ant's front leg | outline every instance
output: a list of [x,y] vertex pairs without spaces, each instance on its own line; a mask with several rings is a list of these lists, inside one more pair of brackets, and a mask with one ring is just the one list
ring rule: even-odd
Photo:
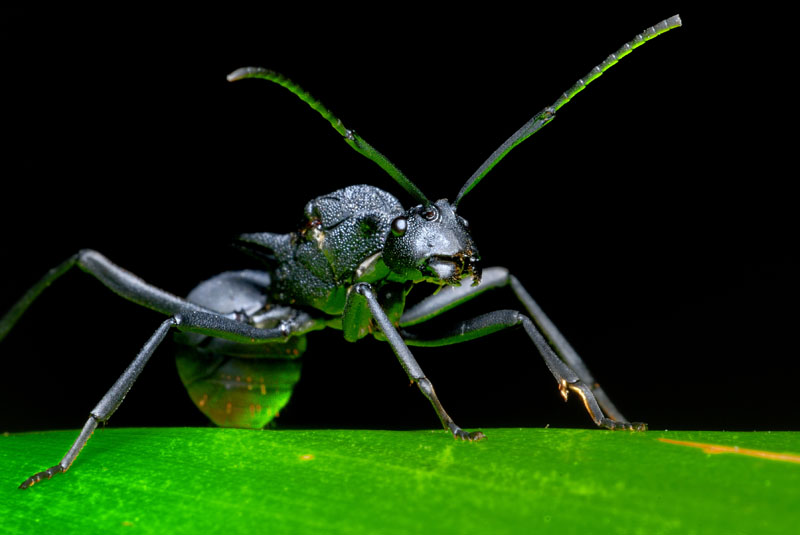
[[[581,358],[514,276],[501,266],[484,269],[481,283],[477,287],[465,283],[460,286],[448,286],[405,311],[400,321],[402,335],[408,345],[435,346],[453,344],[484,336],[501,329],[521,325],[534,343],[557,382],[560,393],[566,399],[571,391],[579,396],[596,425],[611,429],[626,429],[641,430],[646,429],[646,424],[628,422],[597,383]],[[423,339],[405,328],[428,320],[483,293],[487,290],[509,286],[524,306],[530,317],[513,310],[502,310],[489,313],[460,323],[448,331],[430,339]]]
[[417,346],[437,346],[454,344],[485,336],[503,329],[518,326],[522,326],[544,359],[548,368],[555,378],[562,397],[566,400],[572,391],[580,397],[593,420],[598,426],[610,429],[645,430],[647,424],[613,419],[605,415],[601,409],[591,388],[583,381],[581,377],[556,355],[544,337],[528,317],[515,310],[497,310],[459,323],[433,338],[425,338],[403,329],[401,333],[407,344]]
[[477,441],[486,437],[481,431],[468,432],[459,427],[447,413],[438,398],[429,379],[425,375],[395,327],[380,305],[372,287],[366,283],[357,283],[352,289],[348,297],[348,303],[345,308],[345,316],[343,324],[350,320],[347,316],[354,314],[359,305],[355,304],[357,300],[364,299],[371,315],[394,351],[404,369],[411,380],[417,384],[420,390],[432,404],[443,426],[451,432],[455,438],[471,441]]

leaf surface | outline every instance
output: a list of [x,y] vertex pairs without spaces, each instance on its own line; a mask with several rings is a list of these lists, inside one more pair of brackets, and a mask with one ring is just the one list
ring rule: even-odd
[[[565,429],[487,429],[487,440],[476,443],[457,442],[441,431],[289,430],[254,431],[211,428],[103,429],[96,432],[69,471],[22,492],[16,488],[25,478],[56,463],[67,450],[78,431],[58,431],[0,436],[0,531],[4,533],[298,533],[441,534],[469,532],[498,534],[539,533],[683,534],[794,533],[800,521],[800,434],[787,432],[617,432]],[[724,446],[709,454],[697,444]],[[752,454],[764,451],[782,456]]]

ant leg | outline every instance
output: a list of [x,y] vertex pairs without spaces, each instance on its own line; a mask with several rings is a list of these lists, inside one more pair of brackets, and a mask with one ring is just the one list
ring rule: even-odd
[[75,264],[75,255],[47,272],[43,278],[33,286],[27,290],[25,294],[11,307],[7,313],[0,318],[0,340],[2,340],[13,327],[19,318],[44,289],[66,272]]
[[133,361],[90,413],[89,418],[75,441],[67,453],[58,464],[42,472],[35,474],[24,481],[18,488],[26,489],[43,479],[50,479],[53,475],[67,471],[93,433],[99,423],[107,421],[119,406],[157,347],[163,340],[169,330],[177,321],[173,318],[165,320],[145,344]]
[[402,337],[408,345],[423,346],[438,346],[454,344],[481,337],[506,328],[521,325],[544,359],[546,364],[558,383],[559,392],[566,401],[569,393],[573,392],[580,396],[586,408],[593,420],[598,426],[611,429],[646,430],[646,423],[632,423],[607,417],[600,408],[593,392],[578,374],[556,355],[546,339],[527,316],[512,310],[498,310],[461,322],[434,338],[424,338],[406,330],[401,330]]
[[515,277],[502,267],[493,267],[484,269],[481,282],[477,287],[465,283],[460,286],[449,286],[423,300],[405,311],[400,320],[401,327],[411,326],[428,320],[481,294],[487,290],[510,286],[515,295],[525,308],[533,322],[547,339],[551,348],[573,371],[592,393],[597,402],[611,419],[623,422],[627,420],[611,401],[600,385],[595,380],[592,374],[579,355]]
[[88,420],[68,452],[58,464],[25,480],[19,488],[24,490],[43,479],[50,479],[53,475],[67,471],[93,433],[99,423],[104,423],[110,418],[120,405],[156,349],[173,326],[183,331],[199,333],[244,343],[263,343],[278,339],[284,339],[294,334],[300,334],[314,328],[318,324],[305,313],[297,313],[293,319],[284,321],[277,327],[269,329],[260,329],[245,323],[230,319],[224,315],[187,310],[185,314],[176,315],[164,321],[144,345],[135,358],[91,412]]
[[606,414],[613,419],[622,422],[627,420],[613,403],[593,376],[582,359],[557,328],[525,289],[516,277],[509,275],[509,282],[512,290],[531,316],[533,320],[554,347],[560,356],[576,373],[584,384],[588,386],[595,398]]
[[[465,431],[456,424],[444,409],[436,394],[430,381],[425,375],[395,327],[381,307],[371,286],[366,283],[357,283],[353,288],[354,292],[364,297],[373,317],[397,356],[401,364],[411,380],[416,383],[421,391],[432,404],[443,426],[451,432],[455,438],[472,441],[484,439],[485,435],[479,431],[469,432]],[[345,308],[345,314],[347,314],[349,306]]]
[[46,288],[75,266],[92,275],[117,294],[128,300],[166,314],[171,315],[189,311],[194,311],[210,313],[210,310],[187,301],[149,284],[128,271],[121,268],[96,251],[86,249],[79,252],[46,273],[44,277],[27,291],[0,320],[0,341],[4,338],[27,309]]

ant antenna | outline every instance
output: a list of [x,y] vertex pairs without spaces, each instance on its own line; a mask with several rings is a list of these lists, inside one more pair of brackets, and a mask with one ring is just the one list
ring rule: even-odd
[[555,113],[588,85],[634,49],[642,45],[646,42],[682,24],[678,14],[647,29],[606,58],[606,60],[594,67],[587,75],[580,79],[569,89],[565,92],[550,106],[543,109],[518,130],[497,149],[491,155],[465,183],[458,194],[453,204],[455,208],[462,198],[476,186],[491,169],[515,147],[532,135],[555,118]]
[[341,120],[336,117],[318,100],[293,81],[281,74],[274,71],[258,67],[245,67],[236,70],[228,75],[227,80],[232,82],[247,78],[258,78],[267,80],[278,84],[290,91],[316,111],[331,124],[336,131],[340,133],[348,144],[356,151],[374,162],[385,171],[418,202],[426,206],[432,204],[417,186],[412,182],[390,161],[383,155],[352,130],[346,129]]

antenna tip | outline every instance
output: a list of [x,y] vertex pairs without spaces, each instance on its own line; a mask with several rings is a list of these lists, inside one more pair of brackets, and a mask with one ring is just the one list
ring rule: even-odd
[[238,81],[239,80],[256,76],[261,73],[265,73],[270,72],[265,69],[258,67],[242,67],[228,74],[226,78],[230,82]]

